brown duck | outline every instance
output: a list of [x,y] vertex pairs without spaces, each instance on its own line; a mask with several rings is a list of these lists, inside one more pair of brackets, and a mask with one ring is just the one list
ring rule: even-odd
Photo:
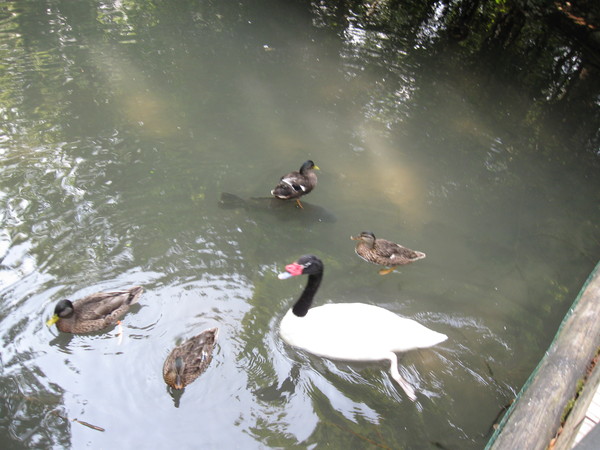
[[298,207],[303,208],[299,198],[311,192],[317,184],[317,177],[314,171],[319,169],[312,160],[308,160],[302,164],[299,171],[294,171],[281,177],[279,182],[275,188],[271,191],[272,195],[277,198],[286,200],[291,199],[295,199]]
[[163,376],[165,383],[174,389],[182,389],[201,375],[206,369],[211,362],[214,346],[218,333],[218,328],[212,328],[204,331],[198,335],[191,338],[174,348],[165,361],[163,368]]
[[67,299],[59,301],[56,305],[53,316],[46,322],[49,327],[56,323],[58,329],[62,332],[79,334],[98,331],[117,323],[129,309],[131,305],[137,302],[143,292],[143,288],[138,285],[129,289],[112,292],[98,292],[73,302]]
[[350,239],[360,241],[356,244],[355,251],[359,257],[367,261],[378,265],[389,266],[389,268],[380,270],[379,273],[383,275],[390,273],[400,265],[405,265],[426,257],[426,253],[412,250],[390,241],[382,239],[377,239],[372,232],[364,231],[359,235]]

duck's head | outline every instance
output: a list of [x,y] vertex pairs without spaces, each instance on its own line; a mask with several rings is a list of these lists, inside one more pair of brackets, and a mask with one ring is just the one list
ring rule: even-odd
[[68,318],[72,316],[74,312],[74,308],[72,303],[69,299],[65,299],[58,302],[55,308],[53,316],[45,323],[49,326],[51,326],[56,323],[59,319],[64,318]]
[[357,236],[351,236],[351,239],[354,240],[361,241],[365,242],[371,246],[373,245],[376,239],[374,233],[373,233],[369,231],[363,231]]
[[311,160],[307,160],[307,161],[303,163],[299,171],[302,174],[306,174],[304,173],[308,170],[320,170],[318,166]]
[[278,275],[278,279],[284,279],[295,276],[302,275],[312,275],[321,274],[323,271],[323,263],[316,255],[304,255],[294,262],[285,266],[285,271]]

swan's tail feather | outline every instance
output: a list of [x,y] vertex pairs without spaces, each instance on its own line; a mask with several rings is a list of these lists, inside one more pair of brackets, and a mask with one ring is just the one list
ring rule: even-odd
[[389,358],[391,364],[390,369],[391,374],[394,379],[400,386],[404,391],[410,400],[414,402],[416,399],[416,394],[412,386],[407,381],[403,379],[399,372],[397,367],[398,363],[396,353],[391,352],[388,358]]

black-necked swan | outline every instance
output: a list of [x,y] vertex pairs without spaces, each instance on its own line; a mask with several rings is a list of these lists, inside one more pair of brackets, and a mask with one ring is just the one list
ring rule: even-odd
[[312,302],[323,276],[324,265],[320,259],[313,255],[306,255],[285,267],[285,272],[279,274],[280,280],[299,275],[308,275],[308,281],[300,297],[283,318],[280,325],[280,335],[285,342],[319,356],[334,359],[356,361],[369,361],[390,360],[390,373],[412,401],[416,400],[415,389],[399,374],[396,352],[400,352],[433,346],[446,340],[447,336],[429,329],[413,320],[400,317],[392,312],[377,306],[360,303],[346,303],[326,304],[311,309]]

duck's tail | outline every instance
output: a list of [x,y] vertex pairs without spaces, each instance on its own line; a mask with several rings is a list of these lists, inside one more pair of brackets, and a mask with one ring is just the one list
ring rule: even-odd
[[137,303],[142,294],[144,290],[143,287],[139,286],[135,286],[131,288],[128,291],[130,295],[128,303],[131,305],[132,304]]

